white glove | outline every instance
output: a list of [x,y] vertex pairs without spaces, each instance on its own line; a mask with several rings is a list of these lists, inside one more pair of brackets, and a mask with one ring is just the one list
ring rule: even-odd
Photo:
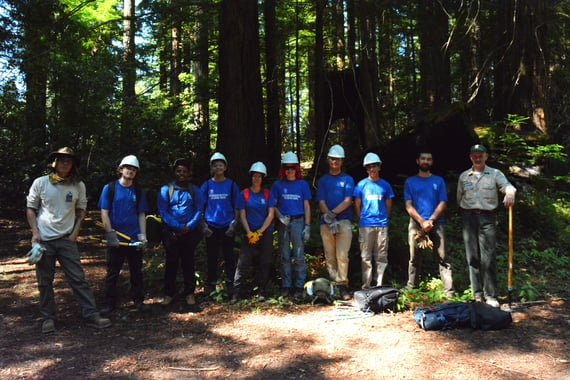
[[208,238],[212,236],[213,234],[213,232],[205,222],[204,225],[204,226],[202,231],[205,237]]
[[227,235],[225,236],[233,237],[235,233],[235,229],[237,228],[238,223],[236,219],[233,219],[230,224],[225,233]]
[[138,242],[140,242],[139,250],[141,250],[145,248],[148,242],[146,235],[141,233],[142,234],[138,234],[137,237]]
[[117,235],[115,231],[108,231],[110,232],[105,232],[104,237],[105,235],[106,245],[109,247],[119,247],[119,241]]
[[303,231],[303,239],[305,243],[308,242],[308,241],[310,237],[310,225],[306,225]]
[[278,217],[280,221],[284,226],[289,226],[290,222],[290,218],[291,217],[282,215]]
[[338,231],[338,224],[339,222],[335,219],[334,218],[332,222],[328,224],[329,228],[329,232],[332,234],[336,234]]
[[323,219],[325,223],[330,224],[333,222],[336,217],[336,214],[333,212],[329,210],[323,215]]
[[515,194],[513,193],[507,193],[504,198],[503,201],[504,206],[507,207],[514,205],[515,201]]
[[27,261],[30,265],[34,265],[40,261],[43,255],[43,254],[46,250],[46,248],[39,243],[33,243],[32,245],[32,249],[26,254],[27,260]]

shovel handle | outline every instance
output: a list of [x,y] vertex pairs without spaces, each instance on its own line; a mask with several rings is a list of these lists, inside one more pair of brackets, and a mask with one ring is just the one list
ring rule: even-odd
[[513,206],[508,207],[508,290],[512,292],[512,282],[513,260],[513,210],[512,212]]

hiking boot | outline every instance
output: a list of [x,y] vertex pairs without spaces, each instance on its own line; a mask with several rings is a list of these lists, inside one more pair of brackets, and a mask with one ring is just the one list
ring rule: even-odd
[[53,333],[57,330],[55,330],[54,320],[52,319],[47,319],[43,321],[42,326],[42,333],[45,334]]
[[261,293],[258,293],[256,297],[258,303],[259,302],[264,302],[266,301],[266,297]]
[[186,304],[189,305],[195,305],[196,303],[194,294],[188,294],[186,297]]
[[173,297],[169,296],[166,296],[162,299],[161,304],[163,306],[167,306],[171,304],[173,300]]
[[475,295],[475,302],[484,302],[483,296],[481,295]]
[[296,301],[301,302],[304,300],[305,294],[304,289],[300,288],[296,288],[298,289],[295,289],[293,296]]
[[114,305],[105,305],[100,311],[101,316],[106,317],[107,317],[112,314],[112,312],[116,309]]
[[492,297],[486,297],[486,301],[487,305],[488,305],[495,308],[499,308],[500,306],[500,305],[496,298]]
[[455,295],[454,291],[450,291],[445,293],[445,297],[447,300],[451,300]]
[[86,323],[87,326],[93,328],[101,329],[109,327],[112,325],[111,320],[107,318],[103,318],[99,316],[95,317],[87,320]]
[[135,304],[137,311],[142,312],[147,312],[151,311],[151,309],[150,305],[143,303],[145,302],[140,301]]
[[289,296],[290,290],[289,288],[282,288],[280,294],[280,296],[284,298]]
[[352,298],[346,286],[339,286],[339,294],[341,299],[347,301],[351,299]]
[[234,304],[238,303],[241,299],[241,297],[236,293],[234,293],[231,298],[230,302],[229,303],[233,305]]
[[216,290],[216,287],[211,285],[209,285],[205,287],[204,294],[205,297],[210,297],[212,293]]

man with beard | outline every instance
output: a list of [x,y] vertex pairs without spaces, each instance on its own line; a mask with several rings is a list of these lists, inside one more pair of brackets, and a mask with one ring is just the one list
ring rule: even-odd
[[433,159],[431,152],[421,150],[416,160],[419,170],[417,175],[410,177],[405,181],[404,194],[405,206],[410,218],[408,229],[408,236],[410,255],[407,286],[414,289],[418,284],[418,279],[421,269],[424,250],[433,250],[438,256],[439,272],[443,284],[445,295],[449,300],[454,295],[451,266],[445,259],[445,237],[442,216],[448,202],[445,183],[442,177],[432,174],[431,170]]

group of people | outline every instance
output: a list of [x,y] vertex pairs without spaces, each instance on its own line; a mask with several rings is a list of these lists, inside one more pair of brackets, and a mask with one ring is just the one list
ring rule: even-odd
[[[207,262],[206,295],[212,294],[220,282],[224,282],[232,303],[251,296],[254,289],[258,301],[265,300],[273,262],[273,228],[277,229],[281,282],[281,296],[303,297],[307,274],[303,245],[309,240],[311,231],[311,193],[308,183],[302,179],[299,160],[294,151],[283,154],[278,180],[268,190],[262,185],[268,173],[263,162],[254,162],[249,169],[250,185],[241,191],[233,180],[226,177],[228,162],[223,153],[215,152],[210,159],[211,177],[199,187],[192,184],[191,162],[184,158],[176,159],[172,166],[174,180],[161,188],[156,199],[162,226],[161,237],[166,251],[163,306],[170,305],[178,294],[176,278],[180,266],[184,281],[183,297],[187,306],[196,304],[195,250],[202,237],[206,240]],[[36,265],[43,333],[54,332],[56,310],[53,288],[56,259],[60,263],[89,327],[103,328],[112,325],[109,316],[117,306],[119,297],[117,283],[124,260],[129,264],[131,297],[138,311],[147,312],[151,308],[144,301],[141,247],[147,242],[145,217],[148,210],[146,195],[135,182],[140,166],[136,156],[130,155],[123,158],[117,169],[118,179],[104,186],[99,199],[99,205],[107,250],[106,257],[105,304],[99,313],[81,266],[76,242],[87,205],[84,183],[78,177],[79,158],[67,146],[49,155],[51,173],[34,180],[27,197],[27,219],[32,231],[32,244],[42,244],[44,254]],[[380,177],[382,161],[376,153],[367,153],[362,162],[368,176],[355,185],[353,178],[342,170],[345,152],[341,145],[333,145],[327,154],[328,172],[319,179],[315,200],[320,211],[319,226],[329,278],[335,283],[341,298],[350,300],[348,272],[353,220],[358,220],[358,239],[361,253],[362,289],[382,285],[388,261],[388,223],[394,193],[389,183]],[[472,291],[476,301],[498,307],[496,284],[496,209],[498,205],[498,190],[506,195],[502,201],[507,208],[514,204],[516,190],[499,170],[487,166],[488,151],[480,144],[471,147],[469,157],[473,166],[460,175],[457,190],[457,200],[461,210],[463,235]],[[437,254],[440,274],[446,297],[451,298],[454,293],[451,267],[446,258],[443,216],[448,200],[444,179],[432,173],[433,155],[427,151],[420,151],[416,159],[418,173],[405,181],[404,192],[405,208],[410,217],[408,232],[410,254],[407,287],[417,287],[424,251],[432,250]],[[243,237],[237,261],[233,251],[235,235],[239,230]],[[223,256],[225,278],[219,280],[219,264]],[[255,285],[251,286],[250,276],[255,272]]]

